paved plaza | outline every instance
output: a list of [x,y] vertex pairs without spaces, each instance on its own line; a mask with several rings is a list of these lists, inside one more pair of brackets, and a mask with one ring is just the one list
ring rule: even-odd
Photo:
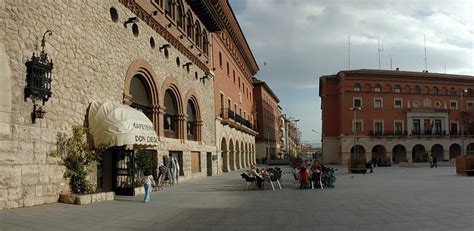
[[233,230],[464,230],[474,230],[474,177],[455,176],[455,168],[445,167],[435,169],[425,168],[402,168],[395,166],[374,169],[375,173],[362,175],[348,174],[346,168],[340,166],[335,189],[298,190],[288,168],[284,168],[283,190],[254,190],[244,191],[244,185],[240,175],[243,170],[181,184],[152,194],[152,201],[146,204],[142,203],[142,196],[132,197],[117,197],[115,201],[83,206],[69,205],[59,203],[41,206],[0,211],[0,230]]

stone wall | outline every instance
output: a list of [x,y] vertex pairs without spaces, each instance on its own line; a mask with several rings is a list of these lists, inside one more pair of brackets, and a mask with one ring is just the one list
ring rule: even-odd
[[[59,192],[64,188],[63,167],[58,164],[58,160],[47,155],[55,148],[56,136],[58,132],[70,132],[72,125],[83,124],[89,103],[93,100],[123,102],[124,81],[127,69],[136,59],[145,59],[153,69],[154,79],[160,93],[164,82],[173,82],[179,90],[183,99],[192,88],[199,103],[203,126],[202,143],[178,140],[170,141],[164,144],[163,137],[158,149],[159,155],[165,154],[172,146],[178,150],[207,151],[215,152],[214,95],[214,85],[209,80],[204,83],[195,78],[195,74],[201,77],[205,73],[194,64],[189,73],[181,65],[189,60],[175,49],[169,49],[169,59],[159,52],[158,47],[168,42],[143,22],[138,22],[139,32],[138,36],[133,35],[131,26],[124,27],[123,22],[135,15],[116,0],[70,1],[40,1],[27,0],[23,1],[0,1],[0,80],[2,84],[0,89],[0,208],[11,208],[49,203],[57,201]],[[31,123],[33,104],[30,99],[24,100],[24,92],[26,73],[25,63],[35,50],[37,54],[42,34],[48,29],[52,31],[52,36],[47,36],[45,50],[54,61],[52,89],[53,95],[44,107],[46,114],[44,119],[37,119],[36,125]],[[111,6],[118,10],[118,21],[113,23],[110,14]],[[151,48],[150,37],[153,37],[157,48]],[[178,56],[181,62],[179,66],[175,63]],[[192,179],[194,175],[189,174],[186,178]]]

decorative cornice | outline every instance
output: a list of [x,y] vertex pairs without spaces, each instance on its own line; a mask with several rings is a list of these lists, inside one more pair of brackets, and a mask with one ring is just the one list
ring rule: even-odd
[[166,40],[174,47],[192,61],[196,65],[200,68],[205,72],[209,72],[209,68],[195,55],[186,48],[186,46],[179,42],[179,40],[172,35],[164,26],[159,23],[147,12],[142,8],[133,0],[119,0],[120,4],[121,3],[144,22],[154,30]]

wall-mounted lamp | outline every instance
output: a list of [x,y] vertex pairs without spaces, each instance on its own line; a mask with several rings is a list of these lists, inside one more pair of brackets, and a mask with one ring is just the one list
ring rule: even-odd
[[171,45],[169,44],[163,44],[163,45],[159,47],[159,51],[161,52],[161,50],[165,49],[165,50],[171,47]]
[[36,104],[35,104],[34,105],[32,114],[31,112],[32,123],[36,123],[36,119],[43,119],[45,114],[46,114],[46,112],[40,105],[38,109],[37,107],[39,106]]
[[184,67],[188,68],[194,64],[192,62],[188,62],[184,64],[183,67],[184,69]]
[[52,94],[51,90],[52,74],[53,64],[52,59],[49,59],[47,53],[44,52],[45,42],[46,42],[45,37],[47,35],[52,35],[52,31],[48,30],[43,34],[41,42],[42,50],[37,57],[34,52],[30,60],[25,63],[26,67],[27,67],[26,86],[24,90],[25,96],[25,102],[29,98],[31,98],[33,102],[34,106],[32,114],[32,122],[35,123],[35,118],[43,118],[46,112],[40,106],[38,110],[37,107],[36,101],[41,100],[43,105],[48,101]]
[[127,24],[132,23],[136,23],[138,22],[138,18],[136,17],[131,17],[126,21],[124,23],[124,27],[127,28]]

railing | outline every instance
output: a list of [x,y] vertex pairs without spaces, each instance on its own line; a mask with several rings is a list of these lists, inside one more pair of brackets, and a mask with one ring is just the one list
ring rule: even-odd
[[427,131],[412,130],[411,136],[446,136],[447,134],[448,133],[444,130],[438,131],[425,130]]
[[375,131],[371,130],[370,132],[369,130],[369,136],[401,136],[407,136],[407,132],[405,131],[392,131],[388,130],[380,131]]
[[222,119],[227,120],[229,119],[250,129],[256,131],[256,129],[251,122],[245,119],[231,110],[227,108],[225,108],[221,110],[221,114],[220,115]]

